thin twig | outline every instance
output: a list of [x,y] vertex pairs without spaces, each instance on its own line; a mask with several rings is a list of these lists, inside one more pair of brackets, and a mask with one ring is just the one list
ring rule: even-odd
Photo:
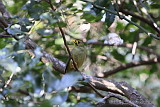
[[159,31],[157,31],[160,35],[160,28],[157,24],[156,22],[155,24],[155,22],[150,15],[147,10],[143,5],[142,0],[140,0],[140,5],[147,11],[143,12],[145,11],[141,11],[146,15],[147,15],[147,16],[150,20],[150,21],[152,24],[153,28],[155,28],[155,29]]
[[[74,60],[68,46],[67,43],[65,36],[65,34],[62,28],[60,26],[59,29],[61,33],[64,43],[65,46],[69,55],[69,56],[71,59],[73,63],[73,65],[76,71],[79,71],[75,61]],[[45,0],[50,6],[53,12],[54,11],[57,9],[53,8],[54,6],[52,4],[51,0],[47,0],[49,1]],[[58,22],[58,24],[59,24],[59,23]]]
[[105,96],[103,95],[99,92],[97,90],[91,83],[88,83],[88,84],[99,96],[103,98]]
[[132,0],[133,4],[134,4],[136,9],[139,14],[143,14],[142,13],[139,8],[137,3],[136,0]]
[[15,73],[12,73],[6,83],[4,87],[5,88],[7,88],[11,81],[14,74]]
[[115,9],[117,12],[117,16],[121,19],[122,19],[120,14],[119,13],[119,9],[118,0],[116,0],[115,3]]
[[5,38],[14,37],[12,35],[0,35],[0,38]]
[[62,28],[60,26],[59,28],[63,38],[64,44],[66,48],[70,58],[71,58],[71,59],[73,63],[73,65],[76,71],[79,71],[77,66],[73,58],[68,46],[66,41],[65,34]]
[[24,90],[18,89],[18,91],[16,91],[24,95],[28,95],[26,96],[30,95],[29,92]]

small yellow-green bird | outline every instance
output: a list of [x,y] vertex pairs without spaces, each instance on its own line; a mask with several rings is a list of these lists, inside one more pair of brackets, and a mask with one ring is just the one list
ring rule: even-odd
[[[77,68],[80,68],[86,60],[87,54],[87,50],[85,46],[84,45],[83,41],[81,40],[75,39],[77,40],[73,40],[73,42],[75,45],[73,49],[72,48],[71,53],[72,57],[76,64]],[[65,72],[66,74],[66,72],[75,70],[73,63],[71,59],[72,58],[69,58],[66,65]]]

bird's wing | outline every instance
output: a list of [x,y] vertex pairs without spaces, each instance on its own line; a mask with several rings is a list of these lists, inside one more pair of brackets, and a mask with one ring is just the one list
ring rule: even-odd
[[65,73],[67,72],[71,59],[69,56],[69,59],[68,59],[66,64]]

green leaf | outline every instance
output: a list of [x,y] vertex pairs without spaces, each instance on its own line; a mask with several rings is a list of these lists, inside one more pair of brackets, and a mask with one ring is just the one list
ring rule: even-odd
[[66,23],[61,21],[61,22],[58,23],[58,27],[66,27],[68,25]]
[[[0,87],[3,87],[5,83],[5,79],[1,76],[2,74],[0,72]],[[0,69],[0,71],[1,71],[1,70]]]
[[23,33],[22,32],[20,29],[16,28],[7,28],[7,32],[12,35],[15,35]]
[[16,42],[13,47],[14,49],[14,51],[24,50],[25,48],[24,40],[19,40],[19,42]]
[[49,29],[38,29],[37,32],[38,34],[45,35],[49,35],[53,33],[53,30]]
[[143,46],[147,46],[152,42],[152,38],[151,37],[147,37],[144,41],[142,45]]
[[110,0],[96,0],[94,3],[100,6],[104,6],[103,7],[107,6],[110,2]]
[[38,107],[53,107],[53,106],[48,100],[44,100],[40,105],[41,106],[35,106]]
[[45,85],[45,89],[47,92],[51,92],[56,90],[58,85],[59,85],[60,81],[56,76],[52,74],[51,70],[48,68],[43,72],[44,81]]
[[112,51],[111,53],[114,57],[115,58],[118,60],[123,62],[125,60],[124,56],[117,52],[117,50]]
[[27,10],[29,15],[31,16],[29,17],[36,19],[34,20],[38,20],[39,19],[41,14],[43,13],[45,9],[43,9],[43,8],[40,4],[40,3],[34,0],[32,0],[28,2],[22,7],[22,10]]
[[[106,7],[108,7],[109,3],[110,5],[110,0],[96,0],[94,3],[99,6]],[[96,8],[93,7],[93,9],[97,15],[101,14],[101,11],[103,10]]]
[[150,70],[151,75],[152,74],[158,71],[158,68],[156,64],[152,65],[152,66]]
[[0,49],[4,48],[7,44],[4,39],[0,39]]
[[160,4],[153,4],[149,6],[151,6],[151,8],[159,9],[160,5]]
[[12,57],[13,56],[6,56],[6,53],[8,53],[4,50],[0,50],[0,59],[1,57],[0,66],[1,66],[5,69],[12,72],[13,73],[19,72],[21,69],[18,65],[17,62],[14,61]]
[[18,18],[19,21],[17,22],[21,25],[25,25],[28,26],[29,25],[33,25],[33,24],[28,18],[24,17],[25,18]]
[[63,45],[64,44],[63,39],[64,38],[59,38],[55,40],[55,44],[58,45]]
[[97,61],[97,57],[95,56],[97,56],[95,52],[91,52],[90,54],[90,58],[91,62],[96,62]]
[[48,20],[48,24],[57,24],[58,21],[56,17],[55,19],[50,13],[46,12],[47,13],[44,13],[40,15],[40,19],[44,20]]
[[97,15],[97,16],[90,13],[84,13],[81,18],[82,19],[86,19],[87,22],[96,22],[102,19],[102,15]]
[[16,91],[24,84],[23,81],[19,80],[15,80],[11,83],[12,91],[16,92],[14,91]]
[[78,82],[78,80],[82,79],[82,77],[79,72],[72,72],[65,74],[62,78],[59,84],[57,84],[57,90],[61,90],[68,87],[72,86]]
[[50,100],[51,104],[61,105],[63,103],[67,100],[68,96],[68,92],[59,92],[55,94]]
[[16,101],[16,97],[15,99],[9,99],[4,101],[5,106],[8,107],[14,107],[18,106],[18,101]]

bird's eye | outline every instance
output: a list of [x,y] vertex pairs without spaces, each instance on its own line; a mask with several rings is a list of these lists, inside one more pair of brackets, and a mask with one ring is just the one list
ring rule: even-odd
[[82,41],[78,40],[73,40],[74,44],[78,46],[78,45],[82,43]]
[[78,41],[78,45],[79,44],[82,42]]

